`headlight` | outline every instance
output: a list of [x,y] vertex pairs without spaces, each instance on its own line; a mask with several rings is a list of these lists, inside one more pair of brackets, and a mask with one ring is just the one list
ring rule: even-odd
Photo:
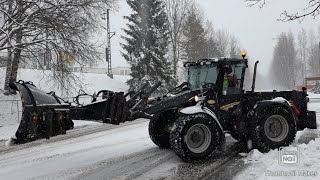
[[195,102],[199,102],[200,100],[201,99],[197,96],[194,97]]

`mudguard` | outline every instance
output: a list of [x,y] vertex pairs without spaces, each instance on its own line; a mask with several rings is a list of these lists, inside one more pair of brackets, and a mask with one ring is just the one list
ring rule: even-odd
[[193,114],[202,113],[207,114],[212,117],[212,118],[219,126],[221,132],[223,136],[222,137],[220,143],[220,148],[221,150],[225,150],[225,145],[226,139],[225,139],[223,127],[222,128],[221,124],[216,116],[214,112],[213,112],[209,109],[206,107],[201,107],[200,103],[196,104],[198,105],[188,107],[181,110],[180,113],[182,114],[189,115]]
[[249,112],[248,117],[254,117],[255,112],[256,113],[258,114],[263,110],[267,108],[269,108],[273,106],[281,106],[285,108],[285,109],[293,115],[296,120],[297,128],[297,130],[302,130],[305,128],[313,129],[317,129],[316,117],[316,113],[312,111],[308,111],[306,112],[307,114],[306,115],[297,117],[295,114],[295,113],[289,102],[283,98],[276,98],[276,100],[268,100],[258,101],[253,108],[253,110]]
[[202,108],[201,106],[197,104],[198,105],[188,107],[181,110],[180,113],[189,115],[192,114],[203,113],[207,114],[212,117],[219,126],[221,131],[223,132],[223,129],[219,121],[214,113],[215,112],[213,112],[209,109],[205,107]]
[[258,113],[258,114],[262,111],[273,106],[281,106],[283,107],[294,115],[293,109],[291,108],[290,103],[286,100],[282,98],[281,99],[275,100],[266,100],[258,101],[254,106],[252,111],[250,113],[249,111],[249,116],[251,115],[253,116],[254,114],[252,113]]

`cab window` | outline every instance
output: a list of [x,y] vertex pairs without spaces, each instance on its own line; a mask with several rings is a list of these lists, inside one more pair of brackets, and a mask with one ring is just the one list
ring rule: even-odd
[[224,76],[223,91],[223,95],[238,94],[242,93],[241,92],[241,88],[242,86],[241,81],[242,77],[242,73],[244,66],[243,64],[234,64],[236,65],[231,65],[230,68],[231,68],[230,72],[225,74]]

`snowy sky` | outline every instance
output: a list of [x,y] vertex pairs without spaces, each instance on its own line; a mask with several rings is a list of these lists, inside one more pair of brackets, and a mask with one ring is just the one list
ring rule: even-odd
[[[264,8],[254,7],[249,8],[246,3],[242,0],[196,0],[203,8],[205,17],[213,22],[216,28],[223,28],[225,29],[238,38],[242,46],[248,53],[251,59],[260,60],[260,72],[266,75],[268,71],[269,63],[271,60],[274,46],[276,42],[275,38],[282,32],[292,31],[296,35],[301,27],[305,27],[307,29],[317,29],[319,18],[315,19],[307,18],[301,23],[297,21],[291,22],[281,22],[277,21],[283,11],[295,12],[303,9],[306,5],[308,1],[294,0],[287,0],[275,1],[267,0],[267,4]],[[112,51],[113,67],[120,66],[128,66],[124,59],[121,57],[120,52],[121,48],[119,44],[122,41],[120,37],[124,32],[120,28],[125,28],[126,21],[123,20],[123,16],[130,14],[131,10],[126,3],[125,0],[121,0],[119,5],[120,7],[118,11],[111,14],[111,30],[117,33],[112,39]]]

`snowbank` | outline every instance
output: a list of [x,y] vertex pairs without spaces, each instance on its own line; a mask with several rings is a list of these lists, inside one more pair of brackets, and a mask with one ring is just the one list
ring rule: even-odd
[[296,144],[290,147],[297,147],[300,153],[298,158],[300,163],[296,164],[281,164],[281,156],[279,150],[273,150],[268,153],[263,154],[257,150],[252,150],[244,160],[246,163],[250,163],[252,164],[243,172],[233,179],[240,180],[249,180],[253,179],[264,180],[272,179],[272,180],[295,179],[299,179],[318,180],[320,177],[320,163],[319,165],[320,157],[320,138],[316,138],[315,140],[311,140],[308,144],[303,143],[301,144]]
[[318,99],[319,98],[320,100],[320,94],[315,94],[311,92],[308,92],[308,97],[311,99]]
[[309,93],[310,102],[308,104],[308,109],[312,110],[317,112],[317,119],[318,129],[314,130],[310,129],[305,129],[302,131],[298,131],[296,137],[294,141],[290,147],[297,150],[297,158],[298,162],[290,164],[283,163],[283,152],[280,150],[273,150],[269,152],[264,154],[255,149],[250,152],[244,159],[245,163],[250,163],[250,166],[244,171],[235,177],[234,179],[239,180],[287,180],[287,179],[294,180],[302,179],[313,180],[320,180],[320,133],[319,129],[320,125],[320,94],[315,94]]

